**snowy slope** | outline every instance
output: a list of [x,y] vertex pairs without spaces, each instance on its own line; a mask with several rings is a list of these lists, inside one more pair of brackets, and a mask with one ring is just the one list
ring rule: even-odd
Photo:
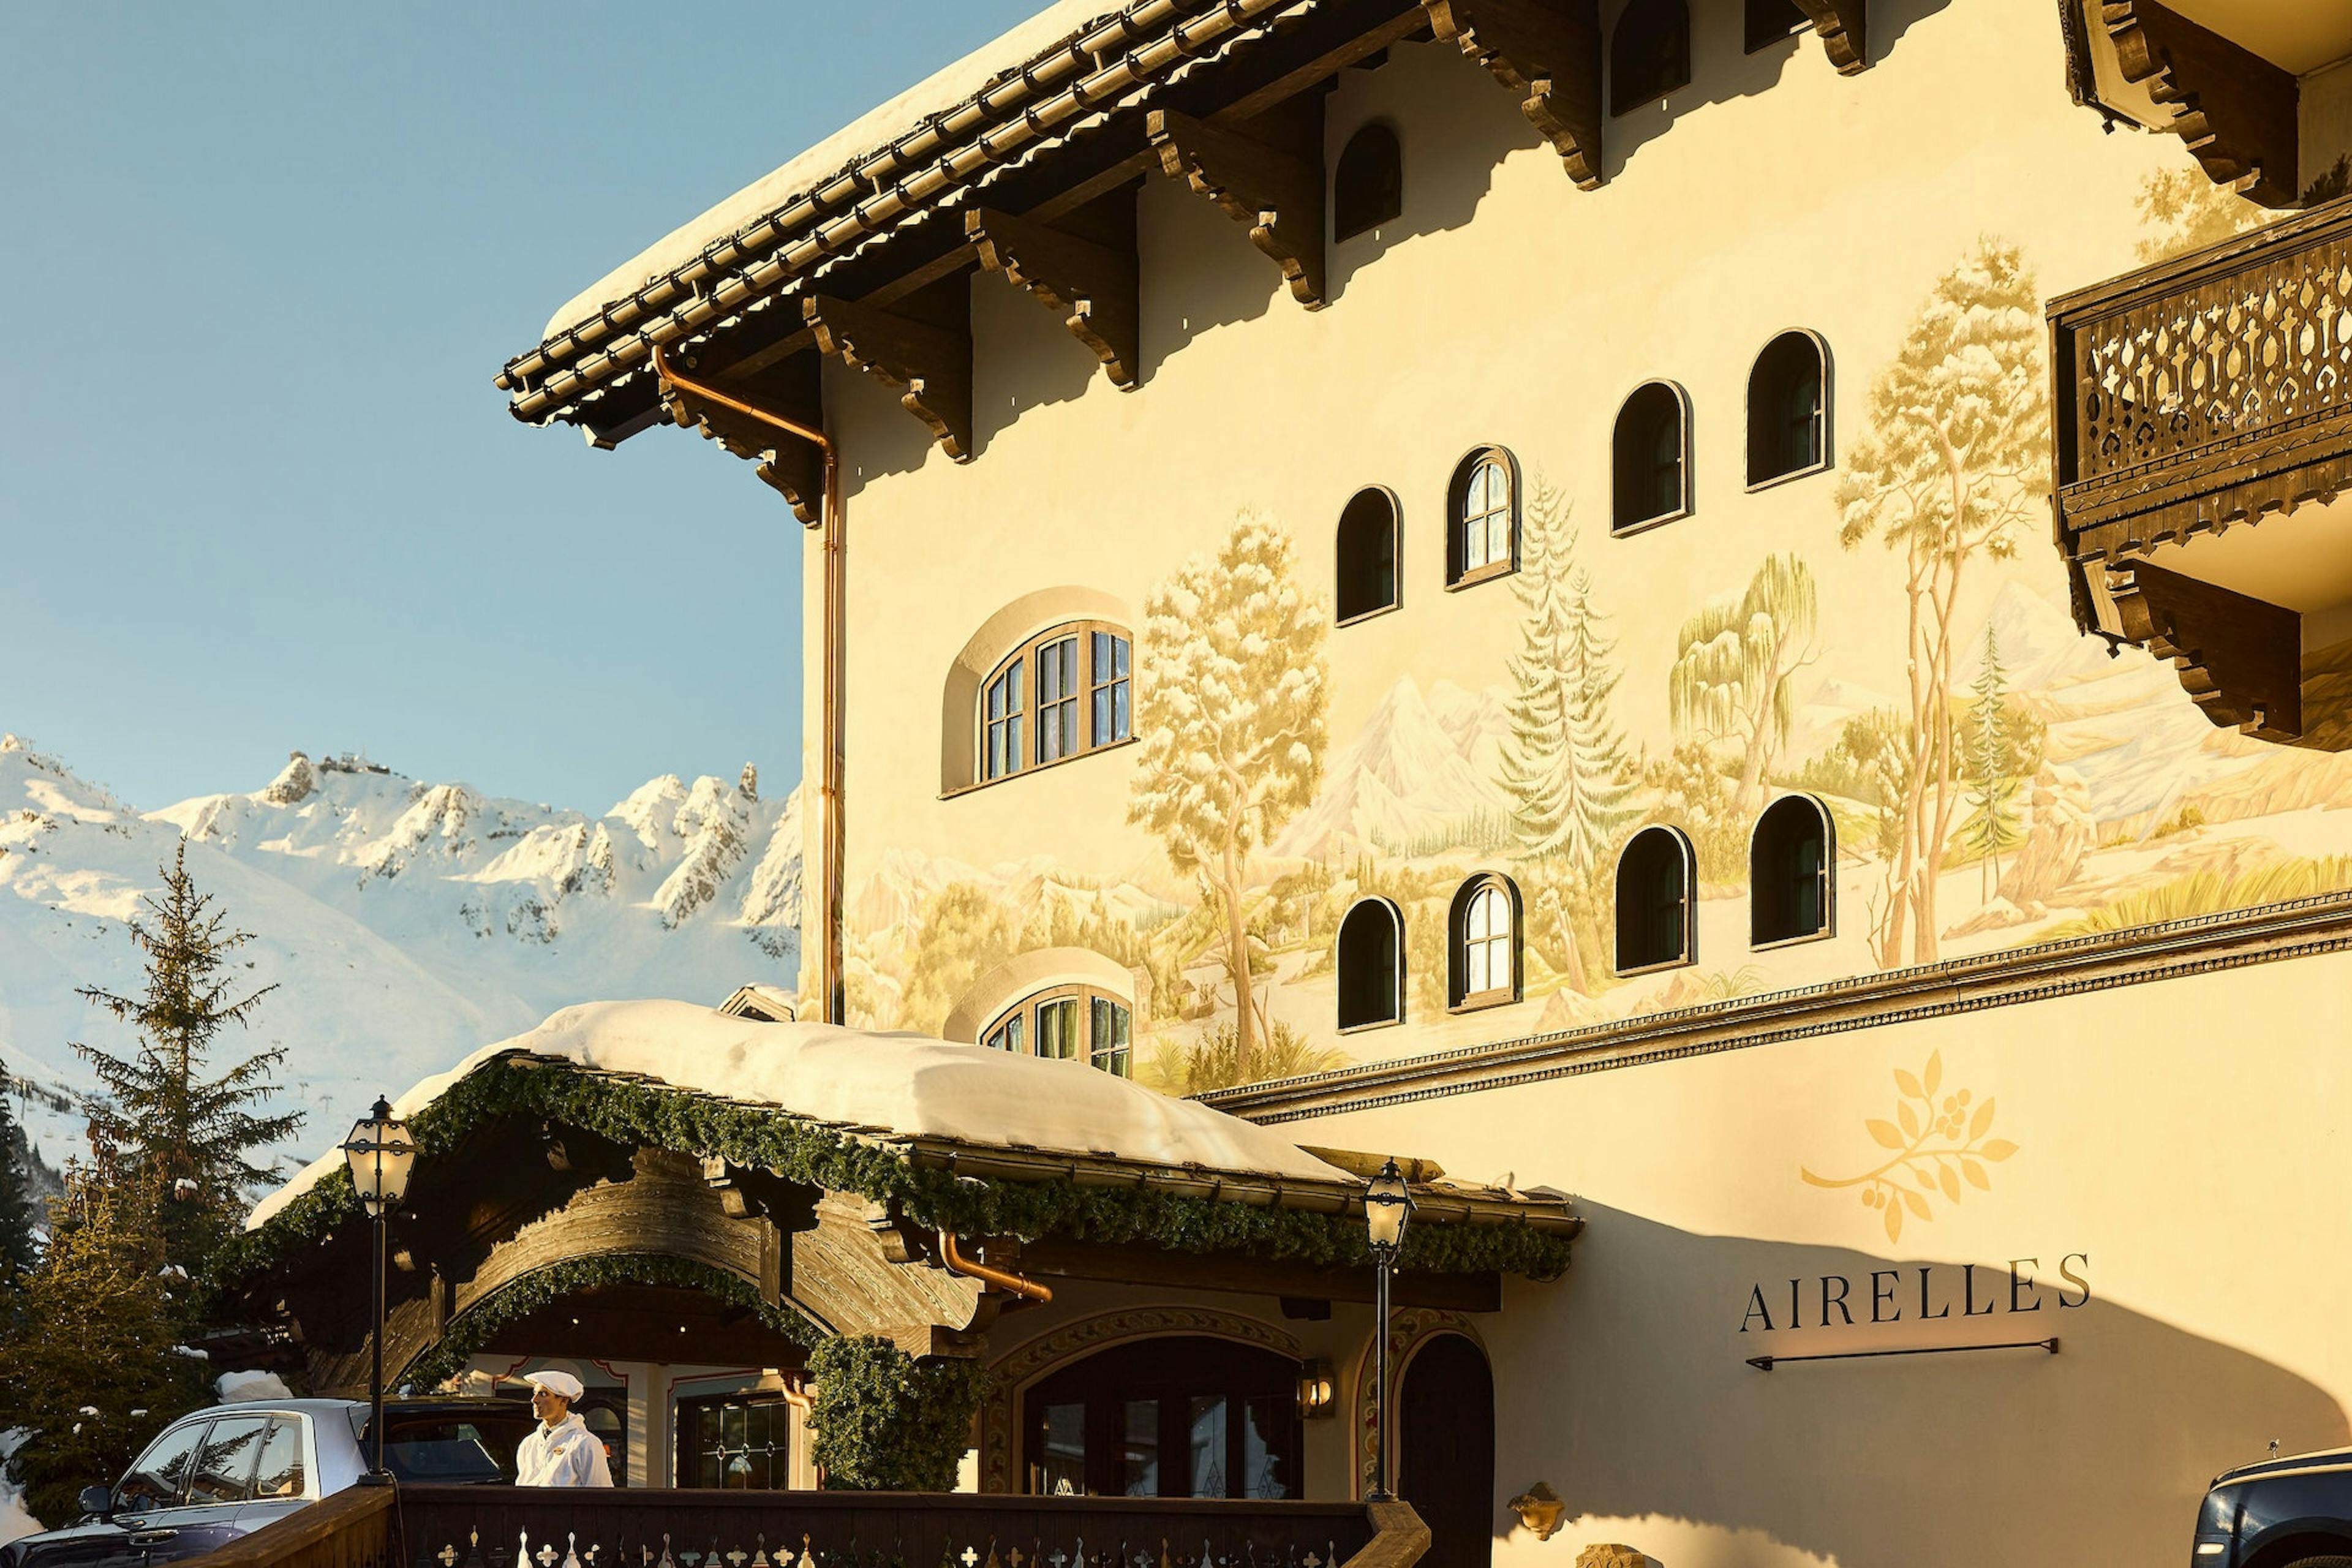
[[226,1038],[221,1056],[282,1044],[289,1053],[282,1082],[313,1119],[298,1145],[347,1124],[374,1097],[585,996],[683,995],[718,1001],[744,983],[797,984],[800,828],[797,798],[760,799],[754,780],[656,778],[600,816],[485,795],[461,784],[427,784],[350,759],[314,762],[299,754],[262,790],[200,797],[144,816],[12,737],[0,738],[0,1062],[30,1083],[16,1106],[50,1159],[71,1152],[79,1121],[56,1102],[90,1081],[68,1042],[128,1048],[129,1034],[74,994],[78,985],[136,992],[142,976],[124,925],[185,832],[190,871],[236,926],[257,936],[239,955],[252,985],[278,984],[249,1032]]
[[1310,808],[1288,825],[1273,848],[1277,856],[1328,859],[1404,844],[1420,836],[1444,831],[1483,813],[1500,813],[1507,803],[1491,781],[1491,754],[1504,727],[1498,705],[1490,697],[1440,681],[1426,698],[1414,679],[1406,676],[1391,688],[1352,741],[1330,760],[1322,790]]

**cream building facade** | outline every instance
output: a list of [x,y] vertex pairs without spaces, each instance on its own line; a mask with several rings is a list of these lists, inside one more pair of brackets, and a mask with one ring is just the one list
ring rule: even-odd
[[[1505,1283],[1498,1310],[1422,1317],[1402,1348],[1469,1341],[1492,1371],[1491,1559],[1536,1564],[1620,1542],[1671,1566],[2145,1562],[2183,1554],[2206,1480],[2232,1463],[2351,1440],[2352,1347],[2340,1312],[2352,901],[2352,544],[2336,489],[2352,458],[2352,10],[2336,0],[1141,0],[1124,8],[1066,2],[724,204],[569,304],[501,379],[522,418],[580,424],[603,446],[679,423],[749,458],[803,519],[810,885],[800,1014],[1084,1061],[1273,1125],[1307,1145],[1411,1152],[1496,1188],[1568,1193],[1585,1226],[1565,1281]],[[1258,1324],[1282,1355],[1338,1366],[1348,1431],[1307,1440],[1313,1494],[1361,1488],[1362,1311],[1291,1321],[1276,1301],[1134,1282],[1083,1286],[1037,1321],[1161,1311]],[[1543,1482],[1566,1508],[1542,1538],[1510,1503]]]

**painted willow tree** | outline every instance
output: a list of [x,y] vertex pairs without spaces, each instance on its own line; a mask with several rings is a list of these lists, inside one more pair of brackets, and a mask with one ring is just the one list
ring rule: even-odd
[[1752,821],[1761,799],[1766,773],[1788,742],[1794,709],[1792,678],[1816,657],[1812,645],[1818,616],[1815,583],[1805,563],[1792,552],[1767,556],[1739,597],[1717,600],[1685,621],[1679,633],[1677,657],[1668,674],[1669,713],[1678,733],[1711,748],[1729,745],[1739,758],[1733,815],[1743,825]]
[[1937,889],[1959,792],[1953,689],[1957,605],[1967,567],[1977,556],[2011,557],[2026,520],[2041,517],[2049,490],[2049,415],[2041,370],[2044,327],[2033,279],[2016,247],[1986,237],[1937,283],[1907,332],[1900,352],[1871,388],[1869,429],[1850,454],[1836,487],[1843,546],[1854,550],[1875,535],[1903,562],[1906,613],[1907,720],[1898,837],[1872,938],[1880,967],[1935,961],[1938,953]]
[[1258,1059],[1265,1023],[1251,978],[1245,872],[1251,857],[1316,795],[1327,747],[1326,609],[1292,580],[1288,535],[1255,512],[1244,511],[1214,557],[1195,560],[1154,589],[1147,602],[1136,666],[1137,733],[1143,739],[1127,818],[1159,835],[1176,870],[1193,875],[1222,918],[1225,967],[1235,992],[1237,1059],[1244,1072]]
[[[1575,537],[1564,495],[1538,476],[1529,489],[1518,571],[1511,581],[1522,607],[1520,648],[1508,661],[1514,687],[1505,704],[1510,729],[1501,756],[1501,780],[1509,800],[1514,845],[1522,860],[1563,868],[1572,887],[1588,895],[1600,885],[1598,871],[1616,834],[1637,816],[1628,749],[1608,710],[1619,676],[1601,616],[1592,604],[1591,574],[1574,560]],[[1559,932],[1568,983],[1580,991],[1591,990],[1565,910],[1540,923]]]

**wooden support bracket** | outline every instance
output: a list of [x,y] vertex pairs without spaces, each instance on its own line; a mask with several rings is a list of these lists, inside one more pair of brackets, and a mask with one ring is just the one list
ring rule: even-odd
[[2295,742],[2302,734],[2300,615],[2267,602],[2136,560],[2107,566],[2105,583],[2126,639],[2175,664],[2183,688],[2216,725],[2272,741]]
[[[661,404],[673,423],[717,442],[734,456],[758,463],[757,477],[782,495],[803,524],[818,522],[824,490],[824,454],[817,446],[739,412],[709,404],[666,380],[660,386]],[[776,363],[753,380],[729,383],[722,389],[758,407],[772,409],[811,428],[823,429],[820,363],[814,354],[803,353]]]
[[[803,300],[803,321],[814,330],[818,349],[903,390],[899,401],[906,410],[925,423],[948,456],[959,461],[969,460],[974,451],[972,352],[968,320],[960,326],[939,324],[834,296],[815,294]],[[961,300],[967,313],[969,298],[959,282],[941,297]]]
[[1455,43],[1464,54],[1486,68],[1497,82],[1521,98],[1521,110],[1560,156],[1568,173],[1580,189],[1591,190],[1603,184],[1601,155],[1603,50],[1597,0],[1423,0],[1434,36]]
[[2125,79],[2146,86],[2156,103],[2173,110],[2172,126],[2212,180],[2273,209],[2294,205],[2299,197],[2298,84],[2294,75],[2153,0],[2082,0],[2100,7],[2100,21],[2114,41]]
[[1854,75],[1867,68],[1867,0],[1794,0],[1822,39],[1828,56],[1841,75]]
[[965,234],[975,244],[982,268],[1001,274],[1045,306],[1064,314],[1068,331],[1097,356],[1109,381],[1124,389],[1136,385],[1139,358],[1139,267],[1133,242],[1132,202],[1126,204],[1128,242],[1124,249],[984,206],[965,213]]
[[1147,118],[1147,136],[1168,176],[1185,180],[1193,191],[1209,198],[1234,221],[1248,226],[1250,241],[1279,267],[1295,299],[1313,310],[1325,304],[1324,179],[1319,156],[1313,160],[1223,127],[1211,125],[1172,110],[1153,110]]

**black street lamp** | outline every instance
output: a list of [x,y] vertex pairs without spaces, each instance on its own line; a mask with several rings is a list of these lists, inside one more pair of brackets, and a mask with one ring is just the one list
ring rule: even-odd
[[1415,1206],[1403,1176],[1391,1157],[1369,1183],[1364,1199],[1370,1250],[1375,1263],[1375,1482],[1367,1500],[1390,1501],[1394,1496],[1390,1485],[1389,1440],[1391,1415],[1389,1394],[1390,1273],[1401,1250],[1409,1218]]
[[390,1102],[379,1096],[369,1117],[354,1124],[343,1146],[355,1192],[373,1225],[373,1283],[372,1303],[371,1468],[359,1479],[363,1485],[387,1485],[394,1479],[383,1462],[383,1345],[385,1320],[386,1217],[404,1199],[417,1152],[404,1122],[394,1119]]

